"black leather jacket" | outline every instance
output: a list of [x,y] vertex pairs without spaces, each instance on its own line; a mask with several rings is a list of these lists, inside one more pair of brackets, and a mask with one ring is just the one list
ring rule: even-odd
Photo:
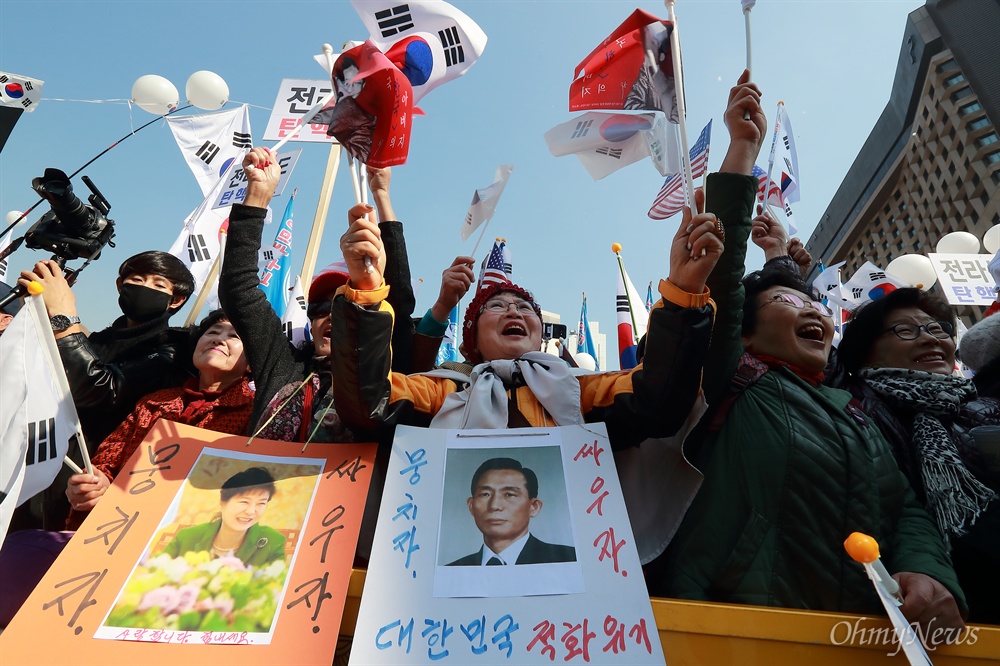
[[90,339],[81,332],[59,339],[57,343],[86,439],[93,450],[130,414],[141,397],[164,388],[180,385],[190,376],[191,348],[188,329],[168,329],[165,317],[137,333],[132,329],[126,329],[122,320],[116,321],[113,326],[95,334]]

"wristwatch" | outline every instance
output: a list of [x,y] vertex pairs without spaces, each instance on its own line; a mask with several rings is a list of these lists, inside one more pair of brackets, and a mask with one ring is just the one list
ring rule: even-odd
[[62,314],[58,314],[50,317],[50,324],[53,332],[60,332],[64,331],[74,324],[80,324],[81,320],[79,316],[70,316]]

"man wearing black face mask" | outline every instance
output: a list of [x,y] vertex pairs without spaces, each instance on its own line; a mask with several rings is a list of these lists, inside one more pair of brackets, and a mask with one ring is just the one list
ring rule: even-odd
[[58,265],[53,261],[39,261],[32,271],[22,271],[20,283],[37,280],[45,287],[43,297],[87,442],[94,447],[106,438],[128,415],[142,396],[161,389],[181,384],[188,375],[187,329],[170,329],[167,320],[183,306],[194,287],[193,276],[179,259],[165,252],[147,251],[129,258],[120,266],[117,284],[119,295],[118,302],[123,314],[108,328],[86,336],[77,315],[75,298]]

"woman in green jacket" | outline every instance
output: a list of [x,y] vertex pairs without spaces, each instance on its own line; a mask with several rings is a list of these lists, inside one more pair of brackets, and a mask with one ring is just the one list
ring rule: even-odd
[[251,467],[234,475],[224,482],[220,491],[220,516],[213,521],[180,530],[162,553],[178,558],[188,552],[209,551],[214,558],[227,557],[237,557],[247,566],[263,566],[273,561],[285,559],[285,537],[272,528],[259,524],[270,500],[275,494],[274,478],[264,467]]

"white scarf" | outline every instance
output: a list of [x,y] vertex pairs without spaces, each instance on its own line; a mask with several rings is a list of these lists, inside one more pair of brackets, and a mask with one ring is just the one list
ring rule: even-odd
[[519,375],[536,399],[559,426],[584,423],[580,405],[581,393],[579,382],[565,362],[555,356],[541,352],[530,352],[517,359],[496,360],[475,366],[469,379],[469,386],[448,396],[430,424],[431,428],[464,429],[503,429],[508,427],[508,398],[506,385],[515,385],[515,376]]

